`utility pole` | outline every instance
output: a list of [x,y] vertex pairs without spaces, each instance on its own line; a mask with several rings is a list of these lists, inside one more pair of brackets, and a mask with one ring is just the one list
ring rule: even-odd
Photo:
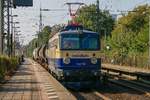
[[42,14],[42,9],[40,4],[40,14],[39,18],[40,16],[39,25],[39,33],[42,31],[43,27]]
[[11,54],[10,51],[10,8],[9,10],[10,4],[10,0],[7,0],[7,48],[8,56],[12,55]]
[[[41,31],[42,33],[43,25],[42,14],[42,10],[41,5],[40,3],[40,10],[39,23],[39,27],[38,40],[39,40],[39,35]],[[40,45],[39,41],[38,43],[36,44]]]
[[4,18],[2,17],[4,17],[3,13],[4,1],[2,0],[0,0],[0,54],[3,54],[3,44],[4,30]]
[[97,9],[96,9],[98,13],[99,11],[99,0],[97,0],[97,5],[96,3]]
[[99,9],[100,11],[99,6],[99,0],[97,0],[96,5],[96,11],[97,15],[96,19],[97,18],[96,26],[96,30],[98,33],[99,21]]
[[150,66],[150,14],[149,16],[149,68]]

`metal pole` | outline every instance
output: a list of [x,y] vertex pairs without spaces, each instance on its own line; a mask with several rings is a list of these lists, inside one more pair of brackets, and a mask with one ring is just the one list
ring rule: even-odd
[[149,17],[149,68],[150,66],[150,15]]
[[10,4],[10,0],[7,0],[7,25],[8,23],[7,27],[8,31],[7,29],[7,48],[8,56],[10,56],[10,15],[9,11],[11,10],[9,10]]
[[10,47],[11,45],[11,49],[10,52],[11,50],[11,55],[13,55],[13,18],[12,11],[12,7],[11,10],[11,15],[10,13],[11,17],[11,38],[10,42],[11,40]]
[[39,27],[39,34],[42,30],[43,26],[42,13],[42,9],[40,4],[40,14]]
[[3,13],[4,1],[2,0],[0,0],[0,54],[3,54],[3,38],[4,36],[3,37],[4,33],[4,17]]
[[13,56],[13,34],[10,34],[10,40],[11,44],[10,49],[10,55]]
[[[13,35],[14,33],[13,37],[14,41],[13,41],[14,43],[13,48],[14,50],[13,53],[15,57],[15,50],[16,46],[15,48],[16,44],[16,41],[15,36],[16,38],[15,28],[13,30]],[[13,27],[15,27],[15,22],[14,24],[13,22]]]
[[98,20],[99,17],[99,0],[97,0],[96,5],[96,10],[97,16],[96,29],[97,33],[98,31],[99,25],[98,27],[99,23],[99,20],[98,22],[99,19]]

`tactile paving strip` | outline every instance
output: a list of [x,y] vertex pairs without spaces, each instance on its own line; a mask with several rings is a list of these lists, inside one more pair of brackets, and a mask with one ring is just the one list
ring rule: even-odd
[[45,69],[38,67],[38,64],[35,64],[34,62],[34,64],[36,68],[37,76],[39,76],[39,79],[42,83],[42,89],[44,89],[44,91],[45,91],[48,98],[48,99],[53,100],[59,100],[59,98],[57,94],[57,93],[53,87],[54,86],[50,83],[49,78],[49,73],[46,72]]

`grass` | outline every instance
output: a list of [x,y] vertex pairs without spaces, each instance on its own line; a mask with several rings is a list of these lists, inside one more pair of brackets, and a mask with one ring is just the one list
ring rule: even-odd
[[18,64],[19,64],[18,59],[17,57],[10,57],[4,56],[0,56],[0,80],[4,79],[5,75],[6,75],[12,72],[16,69]]

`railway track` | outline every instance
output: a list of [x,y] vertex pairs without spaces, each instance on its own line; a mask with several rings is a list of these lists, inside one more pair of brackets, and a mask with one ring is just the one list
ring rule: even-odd
[[[120,100],[150,100],[150,96],[149,96],[148,92],[142,89],[142,92],[140,87],[140,90],[138,86],[136,88],[130,85],[132,83],[128,84],[130,83],[128,82],[125,83],[123,80],[123,82],[120,80],[112,80],[110,81],[109,79],[109,84],[107,86],[106,85],[104,89],[102,88],[101,87],[98,91],[104,95],[112,100],[117,100],[115,99]],[[147,87],[142,87],[145,88]]]
[[109,83],[110,82],[114,84],[120,85],[124,87],[132,89],[139,92],[143,93],[147,96],[150,97],[150,87],[147,85],[140,83],[132,81],[119,79],[120,80],[113,80],[109,79]]
[[94,90],[89,90],[91,91],[84,91],[80,92],[72,91],[71,92],[77,99],[78,100],[112,100],[110,98],[99,92]]
[[112,100],[110,98],[101,93],[97,91],[95,91],[94,94],[100,97],[104,100]]
[[[113,78],[112,76],[110,80],[109,78],[109,85],[104,86],[104,85],[101,86],[96,89],[85,91],[87,90],[83,91],[75,91],[69,90],[77,99],[78,100],[117,100],[115,99],[122,100],[132,99],[139,100],[143,100],[144,97],[144,100],[150,100],[150,95],[148,90],[145,89],[150,89],[150,86],[148,82],[145,82],[145,83],[141,81],[142,82],[132,81],[131,82],[127,80],[118,79],[121,78],[121,77],[118,78],[114,76]],[[138,88],[141,87],[143,88]]]
[[125,82],[121,80],[114,80],[110,79],[108,84],[104,86],[105,85],[102,85],[96,89],[95,89],[88,91],[79,92],[75,91],[77,92],[72,92],[71,90],[71,93],[79,100],[92,100],[90,99],[95,100],[117,100],[115,99],[122,100],[144,100],[142,99],[146,100],[150,100],[150,96],[149,96],[148,92],[147,92],[144,90],[138,87],[140,86],[147,89],[149,88],[149,86],[142,83],[137,83],[139,85],[136,87],[132,85],[132,86],[129,84],[134,84],[135,86],[136,81],[131,83],[127,81]]
[[[150,97],[146,95],[143,92],[135,90],[135,89],[130,88],[123,85],[119,85],[123,83],[118,84],[118,82],[117,83],[117,85],[115,81],[115,83],[110,82],[109,84],[104,86],[103,84],[101,87],[97,87],[97,89],[90,90],[78,92],[79,91],[71,91],[71,92],[77,99],[78,100],[150,100]],[[117,82],[118,80],[116,80]],[[119,83],[120,81],[119,79]]]
[[141,79],[140,78],[139,82],[149,85],[150,85],[150,81],[145,80]]
[[134,90],[144,93],[148,96],[150,97],[150,85],[149,81],[139,80],[133,79],[135,78],[130,78],[122,76],[120,77],[121,76],[111,74],[109,78],[110,78],[108,81],[114,84],[120,85]]
[[142,87],[150,92],[150,84],[148,84],[135,80],[124,80],[132,84],[134,84],[140,87]]

